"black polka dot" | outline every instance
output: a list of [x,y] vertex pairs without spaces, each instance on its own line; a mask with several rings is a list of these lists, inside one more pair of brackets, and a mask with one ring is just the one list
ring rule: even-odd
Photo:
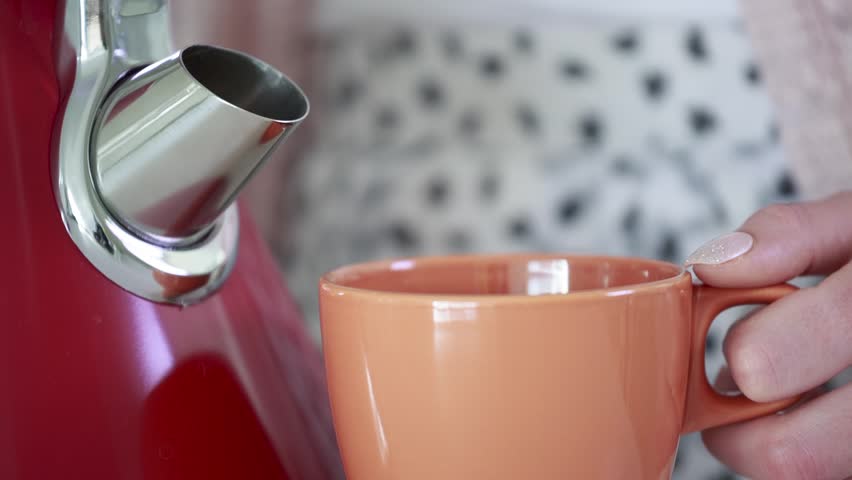
[[519,51],[525,53],[530,53],[533,49],[533,38],[529,31],[524,30],[520,30],[514,33],[514,42],[515,48]]
[[639,46],[639,39],[637,33],[631,30],[627,30],[619,33],[613,39],[613,47],[618,51],[624,53],[631,53],[637,50]]
[[398,112],[394,109],[390,107],[381,107],[376,114],[376,125],[382,129],[390,129],[396,127],[399,123],[400,120]]
[[399,30],[392,35],[390,44],[391,48],[396,54],[409,55],[414,53],[416,49],[416,42],[414,33],[408,30]]
[[750,63],[745,67],[744,76],[747,82],[751,84],[756,85],[760,83],[762,79],[761,71],[757,65],[753,63]]
[[429,79],[421,81],[418,90],[419,97],[423,105],[429,108],[433,108],[441,105],[444,101],[444,93],[440,85],[434,80]]
[[586,79],[589,74],[589,69],[586,64],[578,60],[573,59],[569,59],[562,62],[559,67],[560,72],[563,77],[569,80],[579,80]]
[[297,254],[293,252],[291,248],[284,247],[283,249],[278,250],[277,255],[280,267],[284,269],[284,271],[288,271],[296,266]]
[[612,167],[613,172],[618,175],[629,176],[640,176],[641,170],[634,160],[626,156],[618,156],[613,160]]
[[287,203],[291,211],[301,214],[309,210],[308,193],[302,188],[295,188],[292,195]]
[[670,233],[665,233],[659,245],[657,254],[658,258],[668,261],[675,261],[679,258],[680,249],[678,241],[674,234]]
[[728,213],[723,204],[719,202],[714,202],[712,205],[712,211],[713,217],[717,225],[728,225]]
[[705,349],[708,354],[713,354],[719,346],[717,337],[713,334],[708,334],[705,341]]
[[371,65],[372,66],[376,66],[384,64],[396,56],[396,53],[391,42],[387,40],[383,42],[376,42],[369,45],[369,49],[367,51],[367,58]]
[[340,83],[334,96],[334,102],[337,107],[342,108],[350,107],[361,95],[364,90],[364,85],[359,81],[355,79],[347,79]]
[[426,196],[428,203],[434,206],[445,205],[449,192],[449,185],[447,179],[440,177],[431,180],[428,184],[426,190]]
[[319,40],[320,45],[318,46],[322,49],[328,52],[332,52],[339,49],[343,43],[343,34],[339,33],[330,33]]
[[466,136],[473,136],[479,133],[482,127],[482,119],[481,114],[477,111],[470,110],[463,113],[462,114],[459,121],[459,129],[462,134]]
[[531,232],[531,227],[528,219],[524,217],[519,217],[513,219],[509,222],[508,229],[510,235],[515,238],[525,238],[529,236]]
[[558,206],[557,213],[558,220],[563,223],[568,223],[574,221],[582,215],[585,205],[584,199],[580,196],[573,196],[563,199]]
[[491,53],[483,56],[480,61],[480,69],[483,75],[490,77],[499,77],[503,72],[505,67],[502,59],[496,54]]
[[402,222],[395,222],[390,225],[388,232],[391,239],[396,246],[402,248],[411,248],[416,246],[419,242],[419,241],[415,233],[410,226]]
[[365,206],[369,207],[381,205],[386,199],[390,191],[390,183],[380,181],[376,181],[369,184],[363,195],[363,202]]
[[777,191],[779,195],[786,197],[791,197],[796,195],[797,191],[795,183],[790,173],[787,172],[782,175],[779,180],[777,184]]
[[693,27],[688,30],[686,34],[685,45],[688,54],[694,61],[704,61],[709,58],[709,54],[703,32],[698,27]]
[[516,115],[521,128],[525,133],[530,134],[538,133],[540,125],[539,119],[535,111],[528,105],[520,105],[517,110]]
[[374,258],[378,253],[379,244],[376,240],[375,234],[371,233],[364,235],[358,235],[351,239],[350,246],[352,254],[351,261],[355,261],[368,260]]
[[711,480],[737,480],[737,477],[732,473],[728,471],[721,471],[712,477]]
[[763,145],[752,142],[738,142],[734,147],[735,154],[739,157],[744,158],[753,158],[759,156],[763,151]]
[[634,234],[638,229],[641,216],[641,212],[638,206],[633,205],[629,208],[622,219],[621,226],[623,231],[628,234]]
[[778,143],[780,141],[782,133],[780,128],[778,124],[773,122],[769,126],[768,131],[768,135],[770,142],[774,143]]
[[583,143],[587,146],[598,146],[602,140],[604,133],[604,127],[602,121],[597,115],[592,114],[588,114],[581,118],[578,124],[578,132]]
[[648,73],[643,76],[642,81],[643,88],[646,95],[650,100],[655,101],[660,99],[665,95],[667,88],[667,80],[663,73],[658,71],[654,71]]
[[480,179],[479,189],[481,197],[485,200],[492,200],[496,197],[499,192],[499,179],[496,175],[490,174],[482,177],[481,181]]
[[449,248],[456,251],[465,251],[470,249],[472,243],[470,238],[468,234],[460,230],[456,230],[449,233],[446,238],[446,242]]
[[716,129],[717,125],[717,120],[714,114],[706,108],[700,107],[694,107],[689,112],[689,123],[691,128],[695,134],[702,135],[710,133]]
[[459,35],[453,32],[448,32],[443,35],[441,41],[442,48],[447,58],[454,59],[461,57],[463,50],[462,41]]

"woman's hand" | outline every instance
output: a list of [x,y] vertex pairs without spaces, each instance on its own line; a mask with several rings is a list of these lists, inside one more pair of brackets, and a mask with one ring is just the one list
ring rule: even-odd
[[[724,351],[734,380],[741,391],[752,400],[762,402],[778,400],[811,391],[852,365],[852,193],[844,193],[819,202],[774,206],[761,210],[750,218],[737,233],[727,235],[702,247],[686,261],[706,284],[721,287],[760,287],[784,282],[801,275],[828,275],[818,286],[800,290],[762,309],[734,326],[725,341]],[[811,399],[786,413],[704,432],[704,440],[711,452],[740,473],[757,480],[808,479],[843,479],[852,477],[852,389],[851,385]]]

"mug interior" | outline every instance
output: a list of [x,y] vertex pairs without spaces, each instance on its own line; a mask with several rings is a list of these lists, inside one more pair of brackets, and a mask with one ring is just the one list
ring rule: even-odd
[[434,295],[479,295],[494,296],[517,295],[529,296],[562,294],[609,289],[623,289],[672,280],[683,274],[683,269],[676,265],[657,261],[633,258],[533,255],[499,255],[493,256],[441,257],[405,259],[356,265],[341,268],[326,275],[324,280],[336,286],[377,292]]

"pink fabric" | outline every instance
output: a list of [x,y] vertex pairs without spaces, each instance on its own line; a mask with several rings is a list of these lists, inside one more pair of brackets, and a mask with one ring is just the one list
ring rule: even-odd
[[[175,46],[179,48],[195,43],[208,43],[239,50],[252,54],[276,67],[306,89],[310,97],[308,73],[307,38],[311,2],[307,0],[171,0],[172,24]],[[306,139],[306,130],[301,130],[294,135],[267,162],[260,174],[253,178],[242,195],[242,199],[247,203],[264,237],[273,245],[278,244],[277,237],[283,233],[278,210],[282,203],[281,195],[290,160],[296,157]]]
[[822,196],[852,187],[852,3],[847,0],[742,0],[743,10],[765,73],[767,84],[780,117],[785,149],[789,161],[806,197]]

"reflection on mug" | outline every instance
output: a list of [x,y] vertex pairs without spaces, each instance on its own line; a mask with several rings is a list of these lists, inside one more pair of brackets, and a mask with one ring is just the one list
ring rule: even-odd
[[153,277],[156,282],[163,287],[163,296],[170,299],[179,297],[204,285],[209,280],[209,275],[187,276],[189,277],[172,275],[161,271],[153,271]]

